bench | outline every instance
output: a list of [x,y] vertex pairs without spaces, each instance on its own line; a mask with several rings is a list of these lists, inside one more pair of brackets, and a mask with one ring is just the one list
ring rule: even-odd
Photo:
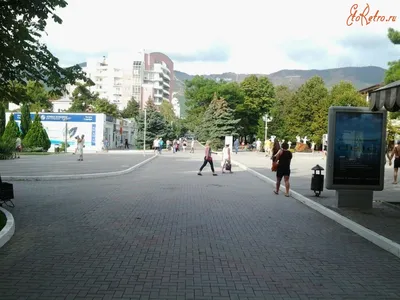
[[15,206],[12,200],[14,197],[13,184],[5,182],[2,182],[1,177],[0,175],[0,206],[2,206],[4,204],[9,207],[14,208]]

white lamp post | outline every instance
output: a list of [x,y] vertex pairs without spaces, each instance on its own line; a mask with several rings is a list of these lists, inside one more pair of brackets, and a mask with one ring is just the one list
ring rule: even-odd
[[268,122],[270,122],[274,119],[273,118],[268,116],[268,114],[266,114],[263,116],[263,120],[265,123],[265,128],[264,143],[267,139],[267,134],[268,126]]
[[145,145],[146,141],[146,137],[147,121],[147,113],[145,108],[144,111],[144,135],[143,139],[144,138],[143,142],[144,142],[143,148],[144,152],[144,157],[145,155],[146,147]]

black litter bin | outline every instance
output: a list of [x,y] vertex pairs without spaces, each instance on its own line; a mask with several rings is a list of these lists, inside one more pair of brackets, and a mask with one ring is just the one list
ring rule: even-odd
[[[314,191],[315,194],[318,198],[323,190],[324,180],[324,175],[320,172],[324,170],[324,168],[318,165],[317,165],[310,169],[314,171],[314,174],[312,175],[311,186],[311,190]],[[317,174],[317,171],[319,171],[319,174]]]

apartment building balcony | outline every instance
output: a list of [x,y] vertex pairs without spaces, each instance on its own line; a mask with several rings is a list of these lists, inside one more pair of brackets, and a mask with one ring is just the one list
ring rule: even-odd
[[154,95],[155,98],[162,98],[163,96],[163,94],[157,91]]
[[170,76],[168,74],[164,73],[162,73],[163,77],[169,80],[170,80]]
[[168,98],[170,94],[169,90],[165,89],[163,89],[163,93],[168,95]]
[[162,64],[161,66],[162,70],[166,71],[169,75],[170,73],[170,71],[166,65]]

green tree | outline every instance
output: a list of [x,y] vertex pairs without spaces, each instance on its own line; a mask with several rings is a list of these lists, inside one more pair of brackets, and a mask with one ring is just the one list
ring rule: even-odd
[[188,132],[188,128],[187,127],[184,119],[177,119],[173,121],[172,120],[172,124],[173,134],[172,139],[178,138],[183,136]]
[[97,100],[99,95],[96,93],[92,93],[89,89],[90,84],[80,84],[78,83],[76,87],[72,93],[72,97],[70,98],[72,101],[71,106],[68,110],[68,112],[75,112],[80,113],[84,112],[92,105],[95,100]]
[[240,119],[234,119],[234,112],[229,106],[226,100],[218,96],[215,92],[214,98],[211,102],[204,115],[203,119],[202,124],[199,129],[198,134],[199,138],[203,141],[209,139],[213,142],[213,147],[218,147],[222,146],[222,142],[226,135],[237,135],[237,125],[240,121]]
[[119,111],[117,105],[115,104],[110,103],[107,99],[95,99],[97,100],[93,101],[94,112],[98,113],[102,113],[115,117],[119,117]]
[[185,90],[184,95],[186,99],[185,106],[186,104],[186,124],[189,129],[193,131],[201,124],[203,116],[208,106],[211,102],[214,94],[218,90],[219,83],[211,79],[208,79],[202,76],[196,76],[191,80],[185,80]]
[[273,85],[267,77],[257,77],[256,75],[252,75],[247,77],[241,82],[240,86],[244,94],[244,99],[243,104],[237,104],[236,110],[241,118],[240,125],[242,129],[241,135],[245,136],[249,135],[251,136],[257,133],[260,119],[264,114],[269,113],[274,104],[275,98],[275,90]]
[[1,14],[0,23],[0,39],[1,43],[0,52],[0,67],[1,71],[0,82],[0,101],[6,102],[20,103],[21,99],[19,93],[15,94],[10,82],[18,82],[25,85],[27,80],[32,80],[40,82],[46,82],[46,85],[60,96],[65,89],[66,84],[73,84],[78,80],[88,80],[78,65],[67,68],[63,68],[59,66],[59,60],[50,52],[45,44],[40,41],[46,27],[48,20],[51,19],[57,23],[61,24],[62,20],[54,13],[57,9],[66,7],[67,3],[65,0],[39,0],[37,1],[2,1],[0,5]]
[[153,101],[150,97],[146,104],[146,113],[144,111],[144,110],[140,112],[138,118],[137,122],[138,126],[138,133],[137,142],[140,148],[143,148],[144,130],[145,118],[145,114],[146,114],[146,148],[151,148],[153,141],[156,137],[160,137],[165,138],[168,130],[166,122],[164,118],[157,109]]
[[24,139],[23,142],[24,147],[28,148],[33,150],[34,149],[40,148],[46,151],[50,148],[51,144],[49,138],[45,129],[44,129],[42,124],[38,113],[36,113],[35,117],[30,129]]
[[388,68],[385,72],[385,76],[384,81],[385,84],[389,84],[396,81],[400,80],[400,60],[398,60],[396,61],[388,62]]
[[368,104],[364,96],[360,94],[351,82],[342,81],[337,84],[333,86],[329,94],[330,101],[332,106],[344,106],[363,107],[367,107]]
[[121,115],[122,117],[127,119],[136,118],[139,114],[139,105],[137,101],[132,97],[132,99],[127,103],[127,107],[122,110]]
[[21,130],[21,137],[24,138],[28,132],[31,126],[32,122],[30,114],[30,111],[29,104],[26,103],[22,105],[21,110],[21,126],[20,124]]
[[[394,82],[400,80],[400,60],[389,62],[388,63],[389,68],[386,70],[385,75],[384,82],[385,84],[389,84]],[[398,45],[400,44],[400,32],[389,27],[388,31],[388,35],[387,35],[389,39],[393,44]],[[390,112],[389,114],[389,118],[392,119],[396,119],[400,118],[400,112]]]
[[[268,125],[268,136],[274,135],[281,139],[288,139],[287,133],[288,131],[286,127],[287,125],[285,121],[285,115],[289,113],[291,109],[290,105],[292,104],[292,100],[294,93],[286,86],[280,86],[275,87],[275,100],[270,110],[270,117],[272,117],[272,121]],[[263,126],[265,127],[265,123]]]
[[49,92],[45,89],[44,85],[38,82],[34,81],[29,81],[26,86],[26,95],[28,98],[29,103],[31,104],[30,107],[31,111],[37,112],[41,112],[43,110],[47,111],[51,111],[53,106],[51,101],[49,100],[50,96]]
[[0,141],[2,136],[5,130],[6,122],[5,108],[4,104],[0,102]]
[[288,103],[288,105],[291,109],[285,115],[285,128],[287,131],[286,138],[293,141],[297,135],[303,136],[305,135],[317,143],[321,140],[320,133],[325,130],[324,125],[327,122],[318,119],[318,115],[325,112],[323,111],[321,103],[328,97],[328,91],[321,77],[315,76],[310,79],[301,86],[295,93]]
[[8,144],[13,143],[11,144],[15,145],[16,138],[20,136],[20,131],[18,125],[15,121],[14,116],[13,114],[10,114],[9,120],[5,128],[5,130],[3,134],[2,139],[4,141]]
[[173,122],[176,118],[174,110],[172,105],[169,101],[163,100],[160,106],[160,112],[161,114],[168,123]]

